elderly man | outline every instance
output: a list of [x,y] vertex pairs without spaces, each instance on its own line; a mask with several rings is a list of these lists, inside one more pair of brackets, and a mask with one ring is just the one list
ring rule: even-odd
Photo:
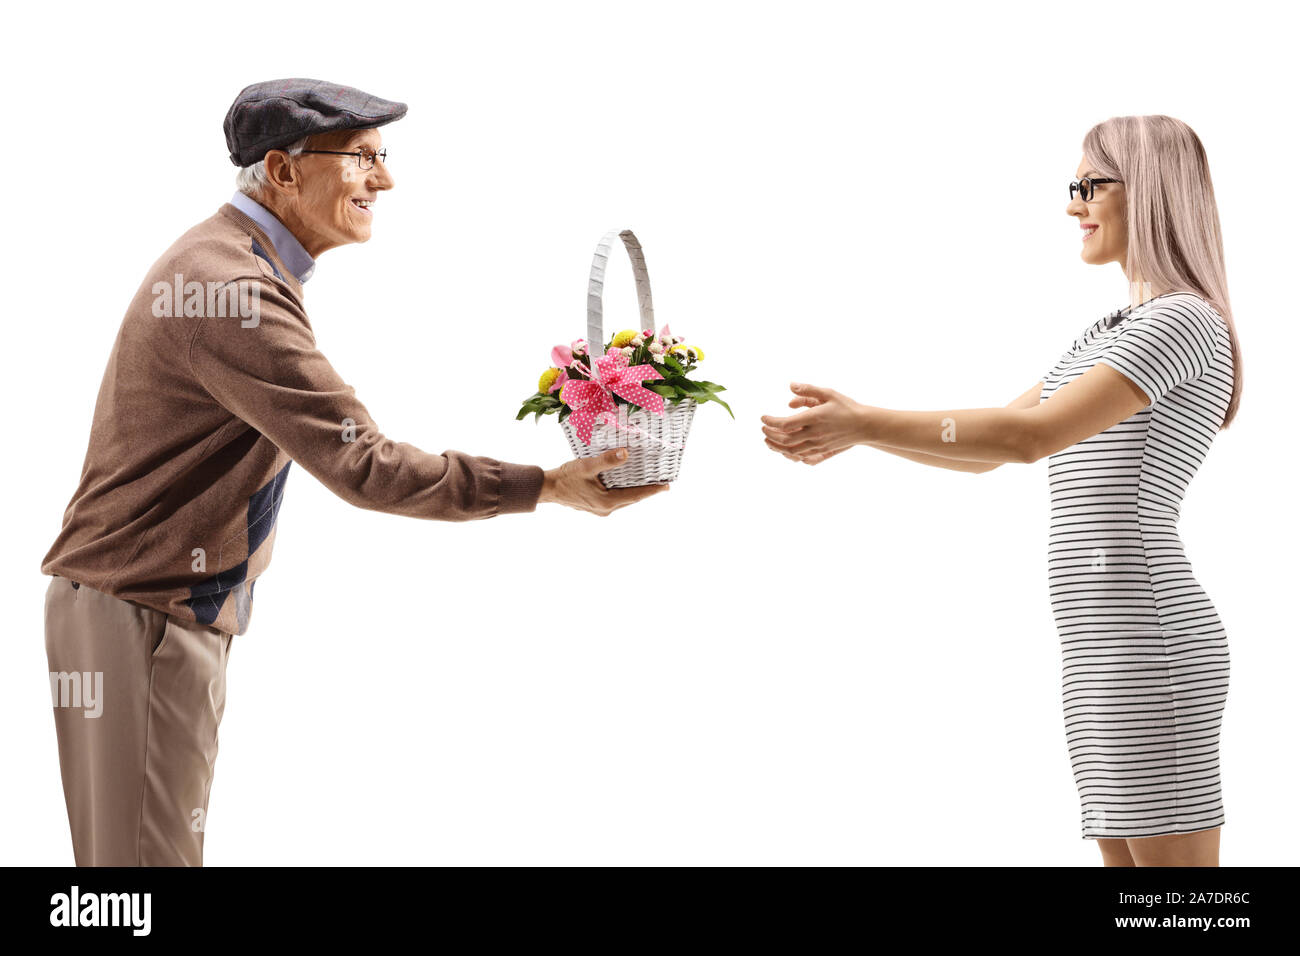
[[624,449],[550,470],[449,450],[438,456],[383,436],[368,411],[316,348],[302,290],[324,250],[370,239],[376,196],[393,187],[379,128],[404,116],[407,106],[323,81],[292,79],[255,84],[239,93],[224,122],[239,189],[231,201],[180,237],[154,264],[125,314],[99,393],[82,477],[41,571],[54,576],[45,595],[46,640],[62,775],[76,862],[80,865],[201,865],[204,827],[225,694],[225,671],[233,635],[246,633],[256,580],[269,564],[286,477],[295,461],[345,501],[364,508],[420,518],[459,521],[534,510],[538,502],[553,502],[602,515],[667,487],[606,490],[597,473],[618,464]]

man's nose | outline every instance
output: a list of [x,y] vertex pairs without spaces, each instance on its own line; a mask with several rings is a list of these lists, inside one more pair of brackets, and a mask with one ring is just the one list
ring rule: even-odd
[[378,159],[370,172],[369,181],[371,188],[379,190],[385,190],[393,188],[394,184],[394,180],[385,163]]

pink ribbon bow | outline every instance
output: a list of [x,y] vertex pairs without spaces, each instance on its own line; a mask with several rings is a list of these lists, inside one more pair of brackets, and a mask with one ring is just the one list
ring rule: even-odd
[[573,366],[590,375],[590,380],[568,379],[561,388],[560,399],[572,409],[568,418],[583,443],[590,445],[593,426],[602,415],[609,412],[616,427],[624,427],[617,421],[616,406],[611,395],[616,395],[653,413],[662,415],[664,411],[664,397],[640,385],[644,380],[659,380],[664,377],[649,364],[628,367],[628,356],[620,349],[596,359],[594,372],[576,360]]

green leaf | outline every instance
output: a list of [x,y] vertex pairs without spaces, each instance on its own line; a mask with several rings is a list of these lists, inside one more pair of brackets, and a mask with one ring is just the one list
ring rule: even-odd
[[735,418],[734,414],[727,403],[715,395],[717,394],[710,393],[710,400],[714,401],[723,406],[734,420]]
[[734,421],[735,416],[728,404],[708,389],[699,387],[699,383],[687,382],[677,386],[685,396],[692,398],[701,404],[712,401],[724,406]]
[[674,356],[668,355],[664,355],[664,365],[678,375],[684,375],[685,370],[678,360]]

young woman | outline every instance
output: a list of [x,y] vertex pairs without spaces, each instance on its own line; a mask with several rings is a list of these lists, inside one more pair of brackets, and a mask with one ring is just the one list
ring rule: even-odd
[[1228,296],[1217,210],[1205,151],[1195,132],[1177,119],[1158,115],[1111,118],[1088,131],[1066,212],[1082,226],[1082,260],[1094,266],[1118,261],[1130,285],[1129,306],[1103,317],[1084,330],[1044,377],[1007,407],[919,412],[865,406],[829,389],[794,383],[791,407],[808,409],[790,417],[762,416],[767,445],[792,460],[816,464],[861,443],[929,465],[970,472],[987,472],[1006,462],[1031,463],[1047,456],[1052,505],[1048,571],[1052,606],[1063,655],[1063,700],[1068,750],[1082,806],[1082,837],[1097,840],[1105,865],[1218,865],[1219,828],[1224,822],[1217,747],[1230,670],[1226,633],[1211,600],[1195,579],[1177,531],[1180,504],[1216,433],[1235,417],[1241,389],[1240,356]]

